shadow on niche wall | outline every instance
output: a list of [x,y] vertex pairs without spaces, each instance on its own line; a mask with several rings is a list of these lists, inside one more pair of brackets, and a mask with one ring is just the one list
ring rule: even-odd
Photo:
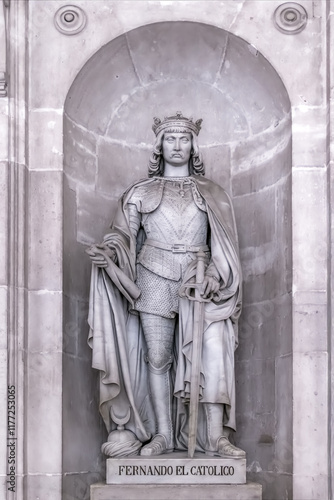
[[[184,115],[204,119],[199,139],[206,166],[206,175],[224,187],[232,196],[236,214],[244,279],[244,308],[240,323],[240,344],[236,356],[238,429],[235,442],[247,451],[248,477],[263,484],[265,500],[276,499],[291,493],[292,452],[291,293],[291,138],[290,103],[283,83],[268,61],[244,40],[213,26],[187,22],[164,22],[141,27],[117,38],[100,49],[86,64],[76,78],[67,96],[64,119],[64,444],[64,499],[69,500],[78,484],[86,491],[79,498],[88,498],[88,485],[102,477],[104,460],[99,448],[105,437],[105,432],[98,414],[97,374],[90,366],[91,354],[87,345],[88,328],[87,323],[90,264],[84,250],[87,245],[100,241],[109,227],[119,195],[133,181],[147,176],[147,165],[153,139],[152,122],[154,116],[162,117],[181,110]],[[73,441],[80,444],[80,449],[66,444]]]

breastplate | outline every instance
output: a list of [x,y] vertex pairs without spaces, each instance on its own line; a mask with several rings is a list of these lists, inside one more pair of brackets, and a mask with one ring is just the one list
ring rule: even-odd
[[207,240],[207,234],[208,220],[204,201],[195,190],[196,189],[192,180],[188,179],[184,180],[170,180],[166,179],[160,205],[153,212],[142,215],[142,222],[147,237],[162,242],[170,244],[182,243],[188,245],[205,245]]
[[[206,245],[207,241],[208,220],[204,201],[200,196],[192,179],[177,180],[165,179],[160,205],[154,211],[142,214],[142,222],[147,238],[163,243],[199,246]],[[162,277],[177,281],[181,279],[185,270],[190,262],[196,258],[194,252],[175,253],[171,251],[144,244],[138,257],[137,262],[152,272]]]

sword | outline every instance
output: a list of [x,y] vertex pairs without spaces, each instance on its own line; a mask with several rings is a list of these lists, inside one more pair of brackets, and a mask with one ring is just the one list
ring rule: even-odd
[[193,458],[195,450],[197,433],[198,415],[199,393],[201,361],[203,332],[204,328],[204,302],[200,294],[200,286],[203,282],[205,273],[205,261],[206,257],[204,252],[200,251],[197,255],[196,282],[194,309],[194,325],[193,329],[192,362],[190,386],[189,422],[188,447],[188,457]]

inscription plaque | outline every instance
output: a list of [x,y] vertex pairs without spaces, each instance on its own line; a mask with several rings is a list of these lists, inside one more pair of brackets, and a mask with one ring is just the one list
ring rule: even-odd
[[169,456],[128,458],[114,459],[107,459],[107,484],[246,484],[246,459],[241,458],[235,459],[226,458],[208,457],[201,454],[195,454],[195,458],[189,459],[186,452],[175,452]]

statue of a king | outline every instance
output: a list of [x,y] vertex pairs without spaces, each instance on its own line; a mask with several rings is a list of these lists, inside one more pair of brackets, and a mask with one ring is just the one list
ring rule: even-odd
[[[89,343],[93,350],[93,367],[100,370],[100,411],[109,433],[108,442],[101,447],[108,456],[158,455],[188,448],[189,422],[192,412],[196,412],[195,451],[225,457],[245,457],[245,452],[232,444],[228,438],[235,427],[235,396],[234,351],[238,344],[237,323],[241,307],[241,274],[234,214],[229,196],[220,186],[204,177],[204,167],[199,150],[197,138],[202,120],[194,121],[178,112],[162,120],[155,118],[153,128],[156,139],[149,163],[148,178],[135,182],[122,194],[111,229],[101,244],[93,245],[87,252],[93,262],[91,284],[89,322],[90,328]],[[195,334],[200,336],[199,363],[194,362]],[[197,401],[191,402],[191,387],[197,379]],[[198,278],[199,261],[203,267],[202,278]]]

